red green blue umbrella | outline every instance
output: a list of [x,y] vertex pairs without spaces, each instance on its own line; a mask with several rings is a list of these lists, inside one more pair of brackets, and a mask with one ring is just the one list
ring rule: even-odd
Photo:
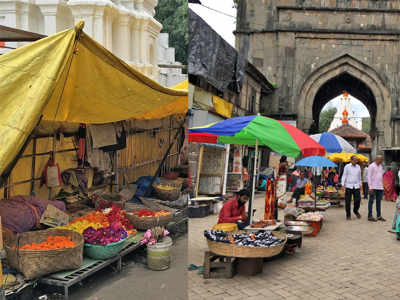
[[318,143],[303,132],[290,124],[270,118],[257,115],[255,116],[235,117],[219,122],[200,127],[197,127],[189,129],[189,142],[212,143],[250,145],[255,145],[266,146],[278,153],[291,157],[298,157],[301,153],[304,157],[317,155],[321,156],[325,155],[325,148]]

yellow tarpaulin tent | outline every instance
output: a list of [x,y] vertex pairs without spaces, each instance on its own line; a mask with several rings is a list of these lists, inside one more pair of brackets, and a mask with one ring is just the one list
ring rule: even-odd
[[159,119],[175,114],[185,114],[188,107],[187,92],[165,88],[134,69],[115,56],[83,32],[83,22],[79,22],[74,29],[64,31],[12,51],[0,57],[0,173],[1,175],[20,150],[42,116],[42,120],[72,123],[105,123],[131,119]]

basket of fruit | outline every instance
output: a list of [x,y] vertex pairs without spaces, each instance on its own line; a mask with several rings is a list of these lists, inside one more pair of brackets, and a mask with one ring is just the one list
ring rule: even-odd
[[131,212],[126,213],[127,217],[132,224],[135,229],[142,230],[146,230],[158,226],[166,226],[172,219],[172,212],[165,210],[156,211],[145,209],[137,210]]
[[164,183],[152,185],[155,190],[158,196],[161,200],[170,201],[177,201],[180,195],[182,186],[182,182],[177,182],[175,183]]
[[283,233],[273,231],[243,232],[244,231],[232,232],[227,232],[211,230],[206,230],[204,234],[207,240],[208,246],[210,251],[215,254],[218,255],[230,257],[249,258],[259,258],[276,256],[282,252],[287,240],[287,235]]

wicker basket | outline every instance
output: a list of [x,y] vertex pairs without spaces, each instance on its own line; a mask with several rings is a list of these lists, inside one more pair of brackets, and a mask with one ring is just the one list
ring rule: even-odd
[[172,214],[166,216],[143,218],[138,217],[138,216],[133,213],[127,211],[126,215],[128,219],[136,230],[145,230],[150,229],[157,226],[166,226],[173,218]]
[[[170,201],[174,201],[178,200],[179,197],[181,192],[182,184],[181,182],[175,182],[171,183],[165,184],[152,185],[155,190],[158,196],[161,200]],[[161,188],[164,186],[168,186],[173,189],[165,189]]]
[[287,238],[286,234],[274,231],[273,234],[280,238],[284,238],[285,240],[284,242],[278,245],[270,247],[254,247],[240,246],[233,244],[231,244],[220,242],[211,241],[207,239],[209,250],[213,253],[217,255],[230,257],[247,258],[257,258],[272,257],[280,254],[286,244]]
[[[83,249],[84,241],[83,236],[78,233],[72,231],[59,229],[50,229],[47,230],[28,232],[16,235],[6,246],[7,255],[7,259],[11,266],[19,271],[29,280],[34,279],[49,274],[60,271],[79,268],[82,264],[83,260]],[[16,250],[20,247],[26,244],[45,242],[48,236],[61,236],[69,236],[76,245],[74,248],[41,251],[31,250]]]

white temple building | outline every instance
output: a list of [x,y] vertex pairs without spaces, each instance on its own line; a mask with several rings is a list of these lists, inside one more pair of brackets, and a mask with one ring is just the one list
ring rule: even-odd
[[348,93],[344,92],[340,97],[339,95],[339,103],[337,107],[337,111],[331,124],[329,128],[329,132],[330,131],[339,127],[343,125],[344,123],[345,122],[354,127],[360,130],[362,130],[362,118],[356,117],[354,116],[354,112],[352,108],[351,101],[351,97]]
[[162,65],[176,66],[176,68],[160,68],[159,83],[167,87],[171,87],[187,79],[187,74],[182,74],[182,69],[178,67],[183,65],[179,62],[175,62],[175,48],[169,46],[169,33],[161,33],[159,37],[158,58],[159,64]]
[[[148,76],[158,81],[160,80],[159,57],[159,42],[162,26],[154,17],[158,0],[36,0],[0,0],[0,25],[6,26],[46,35],[51,35],[55,33],[72,27],[80,20],[85,21],[84,32],[129,64]],[[24,43],[8,42],[5,46],[15,48],[24,45]],[[2,48],[0,54],[9,50]],[[160,61],[166,61],[163,56]],[[170,73],[177,72],[176,71],[167,71]],[[166,43],[161,43],[164,48]]]

